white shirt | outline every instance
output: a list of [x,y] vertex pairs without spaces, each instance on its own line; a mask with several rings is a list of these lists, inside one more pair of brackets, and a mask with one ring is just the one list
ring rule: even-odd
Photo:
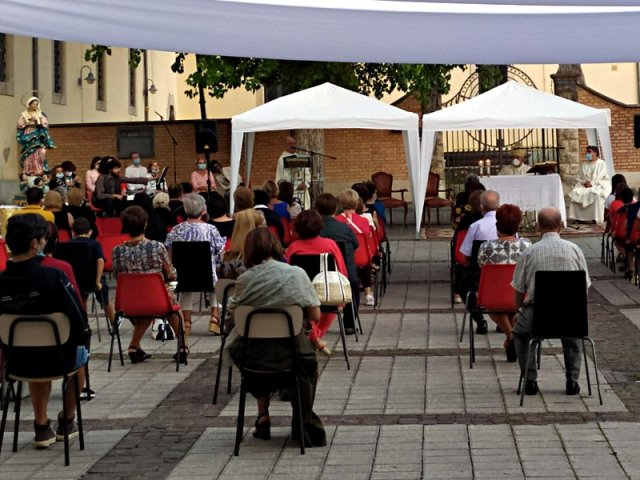
[[[125,168],[125,177],[134,178],[148,178],[148,173],[147,168],[142,165],[138,166],[131,165]],[[127,184],[127,190],[129,193],[144,192],[147,186],[140,184]]]
[[487,241],[488,240],[496,240],[498,237],[496,225],[496,211],[490,211],[485,213],[483,218],[471,224],[468,232],[460,248],[460,252],[467,257],[471,257],[473,248],[473,242],[477,240]]

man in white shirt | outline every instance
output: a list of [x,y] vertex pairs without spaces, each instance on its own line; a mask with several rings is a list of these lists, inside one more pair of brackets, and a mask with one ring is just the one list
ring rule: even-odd
[[569,206],[569,217],[577,221],[604,223],[604,213],[605,201],[611,189],[611,181],[608,174],[605,162],[599,158],[599,149],[595,146],[588,146],[586,150],[585,161],[580,164],[579,170],[576,176],[576,182],[572,190],[569,194],[570,203]]
[[521,160],[518,156],[514,156],[512,159],[510,164],[506,165],[499,171],[498,175],[504,176],[505,175],[525,175],[529,169],[529,166]]
[[[464,257],[463,265],[467,269],[460,277],[460,281],[456,288],[464,299],[469,291],[476,291],[478,286],[479,278],[479,269],[477,265],[477,258],[478,248],[474,249],[474,242],[479,241],[496,240],[498,237],[496,225],[496,211],[500,205],[500,198],[497,192],[490,190],[482,193],[480,200],[483,214],[483,218],[475,222],[470,226],[467,234],[460,248],[460,252]],[[476,305],[472,304],[468,306],[472,318],[477,323],[476,333],[481,334],[486,334],[488,330],[487,323],[482,314],[474,311]]]
[[[132,178],[148,178],[148,173],[147,168],[141,165],[141,158],[138,152],[131,152],[130,155],[131,164],[125,170],[125,177]],[[130,195],[140,192],[144,192],[146,188],[144,184],[127,184],[127,193]]]

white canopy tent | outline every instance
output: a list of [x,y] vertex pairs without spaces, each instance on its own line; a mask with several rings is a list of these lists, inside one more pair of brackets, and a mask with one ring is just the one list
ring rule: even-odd
[[238,184],[239,169],[244,135],[247,134],[246,162],[248,178],[250,173],[255,132],[294,129],[336,129],[341,128],[402,130],[405,152],[412,193],[419,190],[420,185],[416,182],[420,177],[420,160],[418,126],[418,115],[384,103],[373,98],[356,93],[329,83],[317,86],[282,97],[232,118],[231,171],[230,191],[234,192]]
[[614,172],[609,127],[611,123],[609,109],[597,109],[523,85],[512,80],[485,93],[448,108],[422,116],[422,145],[421,152],[422,174],[426,176],[421,178],[420,185],[424,197],[433,152],[436,132],[450,130],[538,128],[586,129],[590,144],[596,145],[599,138],[602,157],[606,163],[608,172],[611,177]]
[[573,63],[638,61],[640,10],[637,0],[441,0],[419,1],[361,0],[180,0],[55,0],[0,0],[0,32],[43,38],[125,47],[235,56],[300,60],[462,64]]

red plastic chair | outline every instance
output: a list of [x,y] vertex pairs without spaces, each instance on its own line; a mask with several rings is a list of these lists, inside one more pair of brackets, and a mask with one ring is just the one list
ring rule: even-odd
[[5,240],[0,238],[0,271],[4,271],[6,268],[7,261],[9,260],[9,254],[6,245]]
[[120,234],[122,230],[122,220],[118,217],[96,217],[96,226],[98,230],[98,235]]
[[129,237],[125,234],[109,234],[105,235],[99,235],[96,239],[100,244],[102,248],[105,257],[104,270],[106,272],[113,272],[113,249],[117,246],[123,244]]
[[[465,310],[462,323],[460,341],[462,339],[468,312],[468,307],[471,295],[476,295],[476,305],[475,310],[484,313],[492,313],[515,314],[517,310],[515,303],[515,291],[511,284],[515,268],[515,264],[485,264],[481,269],[479,284],[477,292],[468,292],[465,304]],[[470,319],[469,324],[470,352],[470,368],[473,368],[473,362],[475,362],[475,351],[474,340],[473,323]]]
[[451,308],[454,308],[455,303],[454,298],[455,293],[454,290],[456,282],[455,274],[456,266],[461,266],[464,262],[464,255],[461,255],[460,248],[468,232],[467,230],[459,230],[455,232],[450,244],[450,257],[451,261],[450,268],[450,284],[451,304]]
[[91,210],[95,212],[103,212],[103,209],[97,207],[92,203],[93,193],[95,193],[88,190],[86,190],[86,194],[87,202]]
[[[176,335],[177,342],[176,361],[176,371],[179,371],[180,352],[184,345],[184,335],[183,322],[180,312],[180,306],[173,303],[164,282],[162,274],[158,273],[121,273],[117,276],[115,306],[117,313],[133,321],[141,319],[158,318],[166,319],[175,314],[179,317],[179,331]],[[119,329],[116,324],[113,330],[110,349],[108,371],[110,371],[115,337],[117,338],[120,349],[120,342]]]
[[58,232],[58,242],[67,242],[71,240],[71,234],[69,230],[65,229],[59,229]]

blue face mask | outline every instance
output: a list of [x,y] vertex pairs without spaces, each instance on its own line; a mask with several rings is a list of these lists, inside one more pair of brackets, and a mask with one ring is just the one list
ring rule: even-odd
[[64,175],[68,177],[72,177],[73,173],[74,172],[64,172]]
[[206,164],[198,164],[197,167],[200,170],[205,170],[207,168]]
[[588,161],[592,161],[593,159],[593,155],[590,153],[586,153],[585,155],[585,159]]
[[60,172],[61,173],[56,173],[56,178],[59,179],[63,179],[64,177],[64,173]]
[[138,158],[135,159],[134,158],[132,162],[134,166],[139,166],[141,162],[142,161]]

